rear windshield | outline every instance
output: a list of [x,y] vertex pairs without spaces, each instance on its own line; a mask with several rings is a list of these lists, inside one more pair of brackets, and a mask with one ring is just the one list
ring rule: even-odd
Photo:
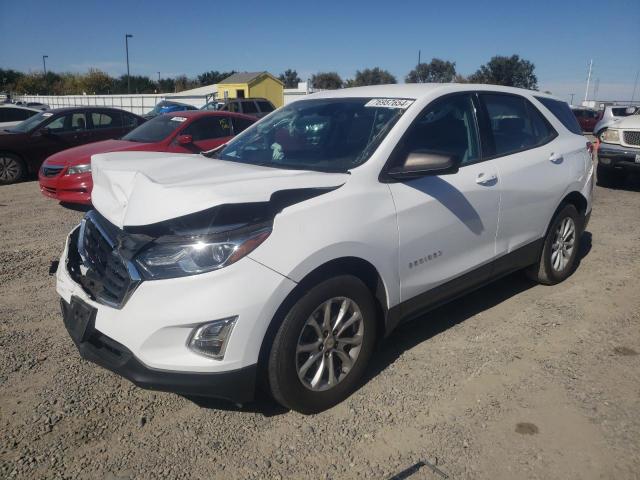
[[543,104],[567,129],[576,134],[582,134],[582,130],[574,114],[567,103],[562,101],[552,99],[544,97],[538,97],[534,97]]
[[181,117],[177,111],[176,114],[167,114],[156,117],[144,123],[127,134],[121,139],[133,142],[146,143],[155,143],[163,140],[169,136],[187,120],[186,117]]
[[629,108],[630,107],[622,107],[620,108],[612,108],[612,112],[614,116],[621,117],[629,116],[629,115],[633,114],[633,107]]

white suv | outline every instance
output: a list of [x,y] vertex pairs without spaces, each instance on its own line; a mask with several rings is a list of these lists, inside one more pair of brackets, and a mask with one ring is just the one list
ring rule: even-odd
[[539,282],[552,285],[567,278],[575,267],[580,238],[591,211],[593,168],[588,145],[566,103],[536,92],[486,85],[426,84],[377,86],[321,92],[277,110],[216,151],[200,155],[136,152],[95,155],[92,160],[94,208],[69,236],[56,277],[66,326],[82,355],[144,387],[188,395],[221,397],[241,404],[254,398],[257,385],[265,385],[280,404],[305,413],[323,410],[347,397],[359,385],[377,339],[385,338],[400,322],[414,317],[427,322],[426,311],[505,274],[524,268]]

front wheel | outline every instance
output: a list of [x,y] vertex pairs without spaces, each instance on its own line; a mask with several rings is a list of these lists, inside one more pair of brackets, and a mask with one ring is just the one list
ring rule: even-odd
[[12,184],[22,179],[25,172],[25,168],[23,163],[20,158],[12,154],[4,153],[0,153],[0,184]]
[[268,362],[268,373],[270,390],[276,401],[288,408],[304,413],[313,413],[325,410],[347,398],[357,387],[362,378],[374,346],[376,334],[376,308],[371,292],[361,280],[351,275],[340,275],[318,283],[299,298],[286,315],[274,339]]
[[563,206],[553,219],[544,240],[543,249],[538,263],[530,267],[527,271],[528,276],[535,281],[548,285],[553,285],[561,282],[571,275],[575,268],[584,222],[583,218],[572,203]]

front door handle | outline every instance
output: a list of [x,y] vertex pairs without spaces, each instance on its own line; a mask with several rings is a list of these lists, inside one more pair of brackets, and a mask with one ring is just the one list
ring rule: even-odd
[[480,185],[491,185],[497,182],[497,175],[495,174],[491,174],[479,173],[476,179],[476,183]]
[[549,158],[549,160],[551,163],[558,164],[562,163],[563,161],[564,160],[562,154],[552,153]]

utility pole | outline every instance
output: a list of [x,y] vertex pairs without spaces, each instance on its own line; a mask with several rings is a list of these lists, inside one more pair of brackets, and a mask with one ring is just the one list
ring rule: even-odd
[[421,62],[421,50],[419,50],[418,53],[418,63],[417,65],[419,66]]
[[588,93],[590,81],[592,70],[593,59],[591,59],[590,62],[589,66],[587,82],[585,91],[585,95],[584,102],[586,102],[588,97]]
[[44,55],[42,56],[43,62],[43,67],[44,75],[46,78],[47,73],[46,66],[46,58],[48,58],[48,55]]
[[157,72],[158,76],[158,83],[160,83],[161,77],[160,78],[160,73],[159,71]]
[[634,87],[631,99],[631,103],[633,103],[635,98],[636,90],[638,83],[640,72],[640,70],[638,70],[636,74],[635,83],[634,82]]
[[573,101],[575,94],[576,93],[571,93],[569,94],[571,98],[570,103],[570,105],[573,105]]
[[596,78],[594,85],[593,100],[597,102],[597,98],[600,80],[599,78]]
[[133,37],[134,36],[130,34],[126,34],[125,37],[126,56],[127,70],[127,91],[129,95],[130,93],[130,77],[129,60],[128,43],[128,39]]

